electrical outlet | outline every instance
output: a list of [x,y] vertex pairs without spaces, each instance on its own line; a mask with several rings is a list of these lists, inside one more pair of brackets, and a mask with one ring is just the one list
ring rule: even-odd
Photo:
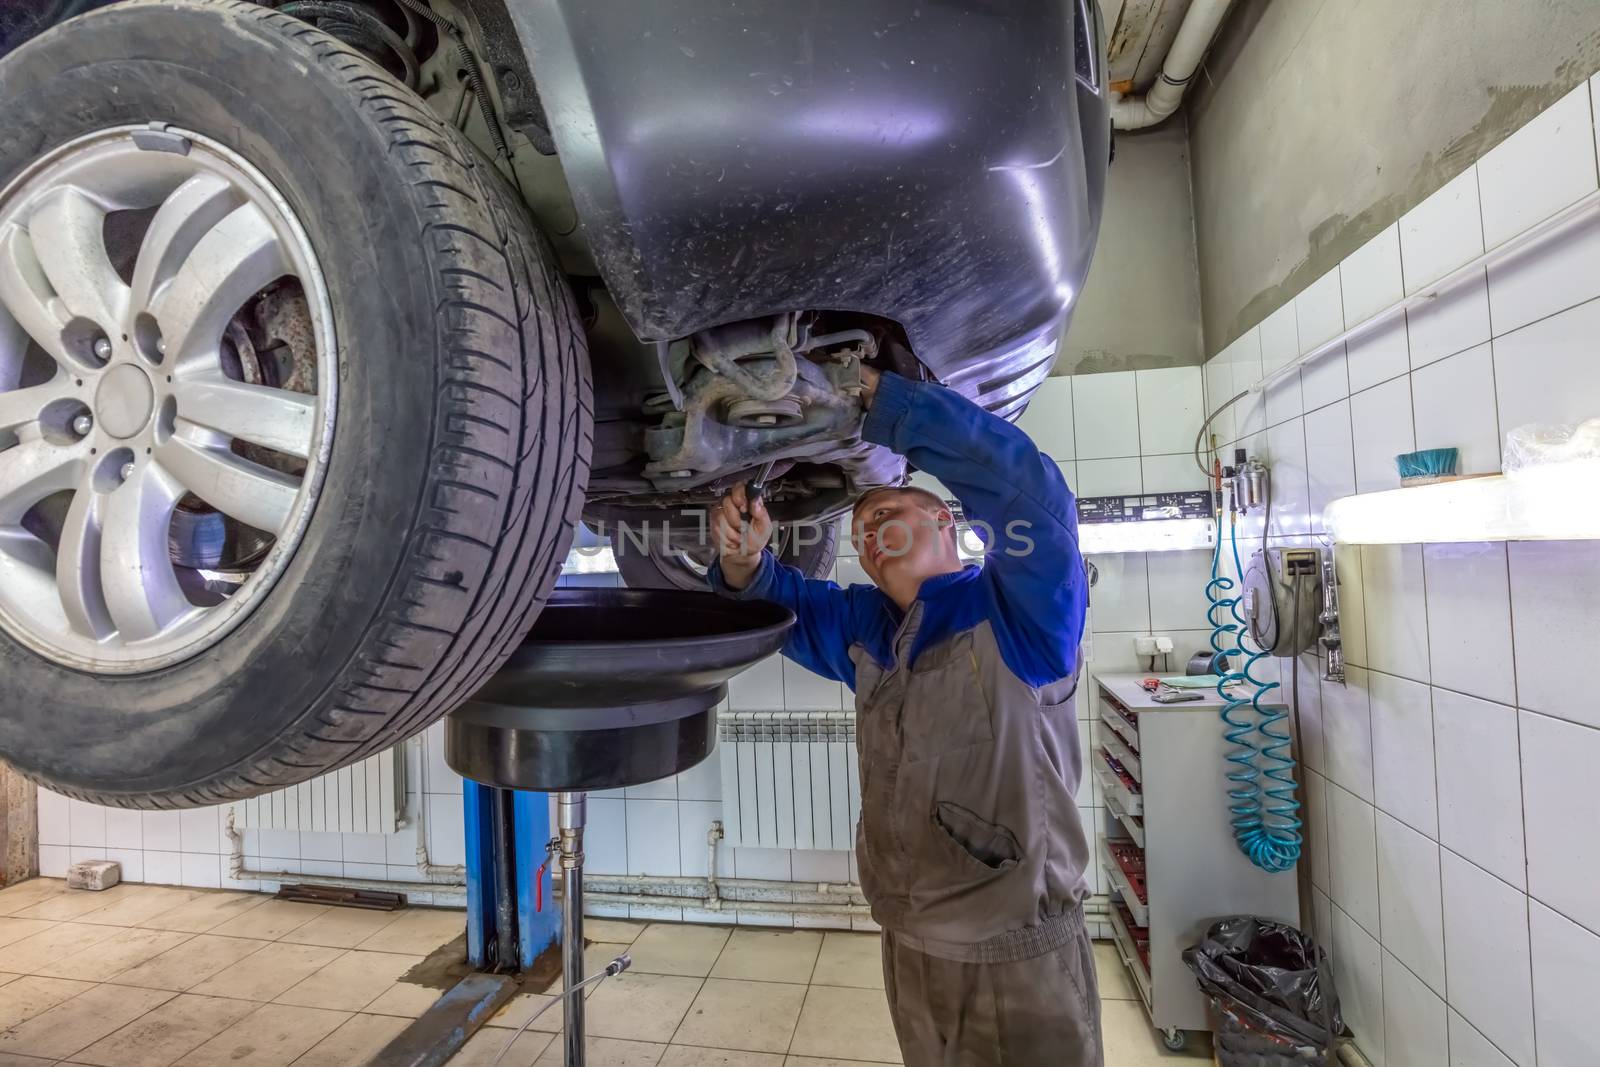
[[1134,638],[1136,654],[1140,656],[1152,656],[1158,654],[1158,639],[1153,635],[1139,635]]
[[1163,635],[1156,636],[1156,652],[1163,655],[1171,653],[1174,649],[1174,645],[1172,640],[1169,636]]

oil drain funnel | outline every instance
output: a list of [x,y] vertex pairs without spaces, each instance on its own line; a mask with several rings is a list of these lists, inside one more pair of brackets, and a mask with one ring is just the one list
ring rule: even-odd
[[[715,743],[715,713],[731,677],[779,649],[795,619],[785,607],[762,601],[734,601],[710,594],[660,590],[558,589],[519,648],[489,682],[446,720],[446,761],[458,774],[492,788],[557,793],[558,829],[564,888],[562,946],[565,991],[574,991],[584,980],[582,912],[582,856],[587,792],[645,784],[685,771],[706,759]],[[584,1064],[584,996],[563,995],[565,1064],[576,1067]]]

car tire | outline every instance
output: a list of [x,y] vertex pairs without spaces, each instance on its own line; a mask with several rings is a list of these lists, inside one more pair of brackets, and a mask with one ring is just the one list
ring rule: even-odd
[[[668,589],[703,591],[707,590],[706,563],[691,557],[689,553],[663,546],[653,539],[642,549],[624,536],[613,542],[613,553],[624,584],[633,589]],[[831,522],[822,525],[820,540],[797,546],[793,528],[779,528],[776,539],[775,556],[781,563],[798,568],[807,578],[820,579],[830,575],[837,556],[838,526]]]
[[[218,804],[289,786],[382,752],[427,727],[473,693],[519,643],[550,593],[579,517],[592,436],[588,356],[572,296],[518,197],[462,136],[393,79],[336,39],[270,8],[229,0],[138,0],[71,19],[0,61],[0,195],[51,153],[110,130],[144,126],[160,152],[209,143],[244,160],[278,193],[318,258],[338,367],[336,398],[316,502],[273,584],[228,631],[197,653],[148,670],[103,671],[65,663],[0,618],[0,757],[52,790],[83,800],[122,807],[169,808]],[[6,397],[4,336],[0,328],[0,400]]]

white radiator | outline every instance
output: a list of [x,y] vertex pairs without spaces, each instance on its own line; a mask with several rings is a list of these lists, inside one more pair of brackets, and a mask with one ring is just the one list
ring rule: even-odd
[[397,831],[407,796],[403,745],[333,773],[234,805],[239,825],[244,828],[353,833],[390,834]]
[[724,712],[720,717],[723,826],[730,846],[817,850],[845,850],[854,848],[854,831],[860,808],[860,788],[853,712]]

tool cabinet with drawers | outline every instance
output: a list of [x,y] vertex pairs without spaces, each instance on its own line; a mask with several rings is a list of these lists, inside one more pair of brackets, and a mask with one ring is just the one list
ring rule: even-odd
[[1182,1047],[1185,1031],[1208,1030],[1204,998],[1180,955],[1186,947],[1198,943],[1211,923],[1225,916],[1247,914],[1300,923],[1296,872],[1271,874],[1254,867],[1237,847],[1228,821],[1224,757],[1229,749],[1218,713],[1224,702],[1209,689],[1199,701],[1159,704],[1139,684],[1144,675],[1098,676],[1094,692],[1098,708],[1093,750],[1086,757],[1103,795],[1106,815],[1096,845],[1110,888],[1110,921],[1117,949],[1152,1020],[1170,1047]]

